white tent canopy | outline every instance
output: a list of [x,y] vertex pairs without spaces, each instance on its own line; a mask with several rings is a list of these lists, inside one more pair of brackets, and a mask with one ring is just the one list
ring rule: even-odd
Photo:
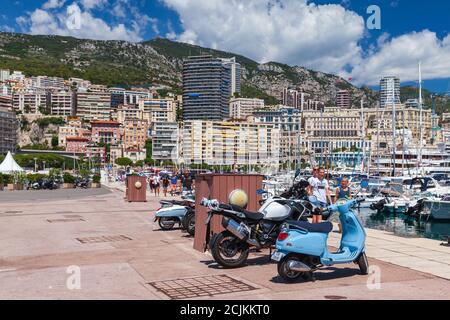
[[8,152],[8,153],[4,160],[0,165],[0,173],[9,173],[20,172],[24,172],[24,169],[23,169],[17,164],[12,155],[11,152]]

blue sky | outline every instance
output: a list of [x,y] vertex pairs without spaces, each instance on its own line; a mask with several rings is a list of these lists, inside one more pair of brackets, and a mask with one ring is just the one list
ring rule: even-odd
[[[450,13],[450,2],[439,0],[334,0],[248,0],[244,1],[232,0],[44,0],[10,1],[2,0],[0,15],[0,30],[39,34],[51,34],[70,35],[81,38],[107,39],[117,39],[137,42],[151,39],[158,36],[234,52],[245,55],[260,62],[276,61],[341,75],[352,80],[353,84],[376,86],[380,76],[394,74],[400,76],[404,84],[413,84],[417,76],[417,64],[420,59],[423,65],[424,86],[442,93],[450,88],[450,24],[448,20]],[[368,30],[366,24],[368,17],[367,8],[372,5],[379,5],[381,17],[381,30]],[[73,20],[78,27],[68,27],[67,20]]]

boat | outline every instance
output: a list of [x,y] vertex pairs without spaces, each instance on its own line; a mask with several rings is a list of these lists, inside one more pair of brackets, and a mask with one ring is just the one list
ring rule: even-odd
[[429,198],[424,200],[424,208],[421,214],[429,216],[435,220],[450,220],[450,195],[442,198]]

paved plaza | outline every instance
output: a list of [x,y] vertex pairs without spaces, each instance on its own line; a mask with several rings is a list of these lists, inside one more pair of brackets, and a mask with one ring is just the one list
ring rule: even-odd
[[[286,284],[277,275],[276,264],[270,262],[266,251],[251,254],[248,266],[239,269],[227,270],[218,267],[210,255],[193,250],[193,239],[179,230],[163,232],[153,220],[154,212],[159,206],[158,199],[148,195],[147,203],[129,203],[124,201],[124,194],[119,187],[101,189],[75,190],[0,192],[0,299],[181,299],[186,298],[243,299],[450,299],[450,248],[440,246],[438,241],[423,239],[411,239],[399,238],[380,231],[368,230],[367,252],[371,266],[376,266],[379,273],[370,277],[360,275],[356,265],[346,265],[321,270],[316,273],[317,281]],[[194,293],[188,289],[174,290],[174,284],[182,285],[187,283],[196,288]],[[339,234],[333,233],[330,240],[330,245],[336,245]],[[374,281],[378,278],[381,282],[378,287]],[[205,290],[207,282],[213,283]]]

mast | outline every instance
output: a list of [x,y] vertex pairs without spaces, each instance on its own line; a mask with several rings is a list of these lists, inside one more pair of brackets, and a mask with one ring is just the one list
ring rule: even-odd
[[419,171],[423,163],[422,162],[423,142],[423,111],[422,90],[422,82],[421,65],[421,61],[419,61],[419,99],[420,117],[419,121],[420,131],[419,153],[418,159]]
[[395,177],[396,175],[396,126],[396,114],[395,95],[395,80],[393,77],[392,90],[392,117],[393,137],[393,167],[392,176]]
[[361,169],[361,173],[364,173],[365,157],[365,134],[364,115],[364,100],[362,97],[361,102],[361,142],[362,158],[362,162],[363,166]]

